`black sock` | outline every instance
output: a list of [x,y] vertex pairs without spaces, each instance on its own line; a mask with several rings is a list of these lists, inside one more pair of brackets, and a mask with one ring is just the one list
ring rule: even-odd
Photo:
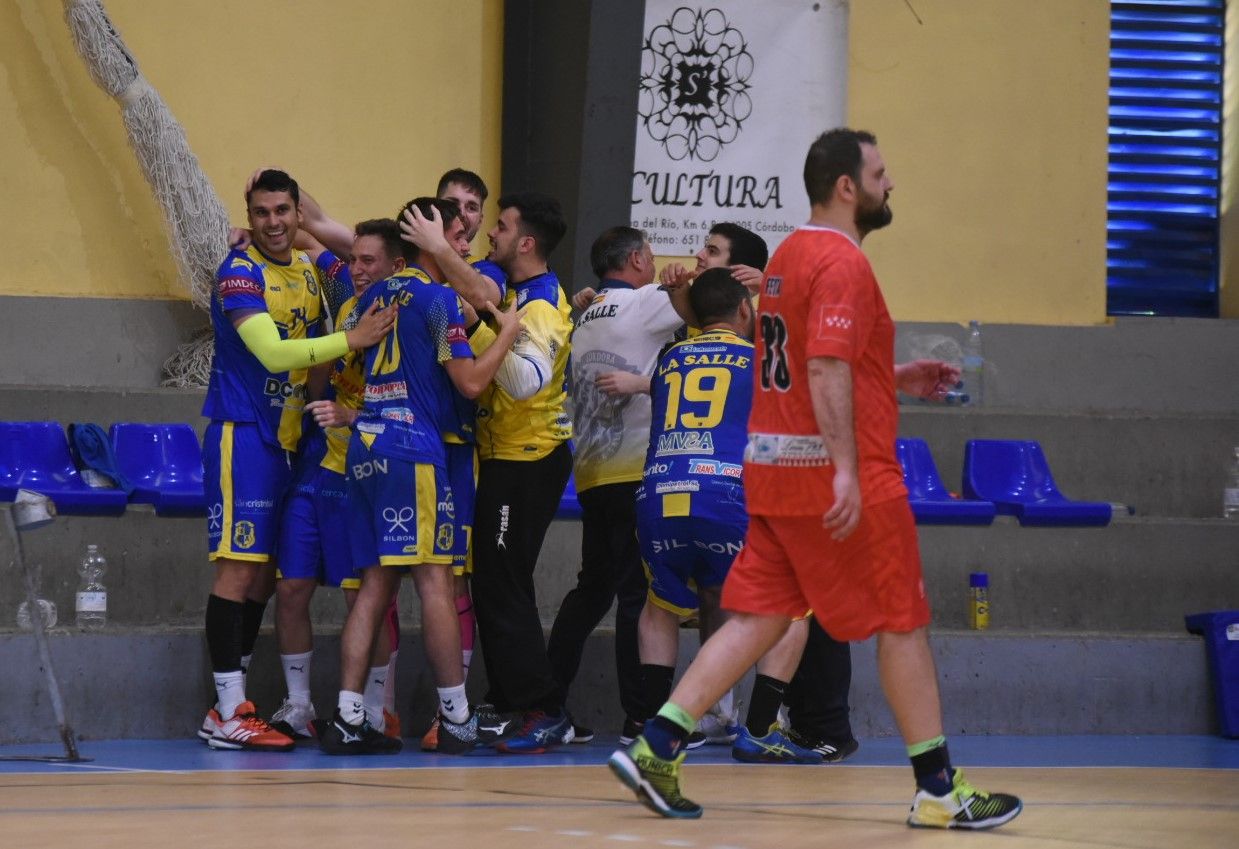
[[243,606],[243,628],[242,657],[251,656],[253,652],[266,609],[267,603],[246,599]]
[[672,689],[672,683],[675,671],[674,667],[649,664],[641,664],[641,670],[644,684],[645,710],[645,716],[628,718],[636,722],[644,722],[656,713],[669,699]]
[[918,787],[939,796],[946,795],[952,789],[954,771],[951,767],[946,743],[921,754],[910,757]]
[[211,594],[208,599],[205,616],[205,632],[213,671],[218,673],[239,671],[241,667],[243,636],[243,604]]
[[783,701],[787,683],[768,676],[757,673],[753,688],[750,705],[746,721],[746,726],[750,734],[755,737],[764,737],[776,721],[779,708]]

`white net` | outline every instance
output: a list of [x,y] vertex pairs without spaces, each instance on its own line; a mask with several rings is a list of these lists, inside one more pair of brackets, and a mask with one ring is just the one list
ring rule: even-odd
[[[217,268],[227,250],[228,217],[225,210],[190,149],[184,132],[159,94],[148,83],[107,16],[100,0],[64,0],[65,14],[78,51],[96,83],[120,103],[129,141],[162,209],[169,232],[171,250],[182,281],[196,306],[208,310]],[[209,375],[211,338],[208,333],[183,346],[164,366],[174,368],[164,385],[204,386]],[[201,349],[205,347],[205,366]]]

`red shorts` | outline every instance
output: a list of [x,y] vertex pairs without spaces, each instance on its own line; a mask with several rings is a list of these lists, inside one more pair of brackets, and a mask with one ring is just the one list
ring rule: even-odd
[[929,624],[930,614],[925,594],[914,518],[907,500],[900,498],[862,509],[860,524],[844,541],[832,540],[819,515],[784,517],[751,516],[744,547],[733,563],[723,588],[721,607],[737,612],[798,617],[809,607],[827,633],[839,641],[859,641],[879,632],[907,632]]

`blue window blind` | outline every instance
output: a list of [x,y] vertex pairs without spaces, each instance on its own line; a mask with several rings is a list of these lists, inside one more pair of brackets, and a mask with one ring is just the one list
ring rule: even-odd
[[1219,236],[1225,0],[1113,0],[1112,7],[1110,76],[1107,263],[1107,312],[1112,315],[1218,316]]

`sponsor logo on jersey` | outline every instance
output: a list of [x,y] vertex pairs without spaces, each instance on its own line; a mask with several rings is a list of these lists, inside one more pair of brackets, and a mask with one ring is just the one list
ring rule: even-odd
[[781,276],[768,276],[764,284],[763,289],[764,295],[771,297],[778,297],[781,293],[781,288],[783,280]]
[[383,383],[366,385],[364,391],[364,397],[367,402],[378,402],[404,399],[408,398],[407,382],[402,381],[394,381]]
[[377,473],[387,474],[388,470],[388,460],[380,457],[373,460],[368,460],[361,463],[352,465],[352,475],[354,480],[360,480]]
[[254,280],[244,277],[230,277],[219,281],[219,293],[221,297],[226,298],[231,296],[248,295],[262,296],[263,292],[262,286]]
[[700,482],[693,480],[688,481],[670,481],[657,483],[654,491],[658,494],[684,492],[696,492],[700,490]]
[[693,431],[682,432],[678,431],[660,434],[655,454],[656,457],[684,454],[714,454],[714,446],[713,435],[708,431],[701,432]]
[[715,475],[719,474],[719,465],[717,462],[705,460],[692,460],[690,463],[689,474],[696,474]]

